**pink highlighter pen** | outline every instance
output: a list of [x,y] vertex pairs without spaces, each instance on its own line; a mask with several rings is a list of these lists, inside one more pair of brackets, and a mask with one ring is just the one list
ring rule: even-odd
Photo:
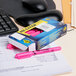
[[39,30],[30,30],[26,32],[25,33],[29,34],[34,37],[35,36],[41,33]]
[[40,50],[27,52],[19,53],[15,55],[15,58],[18,59],[23,59],[32,57],[33,55],[37,55],[46,53],[59,51],[61,50],[61,47],[55,47],[51,48]]
[[35,30],[30,30],[24,33],[30,34],[35,33]]

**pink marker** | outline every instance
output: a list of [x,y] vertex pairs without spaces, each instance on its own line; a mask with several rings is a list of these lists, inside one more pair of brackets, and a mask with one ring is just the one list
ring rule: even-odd
[[35,30],[30,30],[26,32],[24,32],[28,34],[35,33]]
[[7,49],[13,50],[14,49],[18,49],[18,48],[11,44],[8,44],[7,47]]
[[19,53],[15,55],[15,58],[18,59],[30,58],[31,57],[34,55],[37,55],[46,53],[59,51],[61,50],[61,47],[55,47],[51,48],[40,50],[27,52]]
[[41,33],[42,32],[38,31],[36,32],[31,34],[32,37],[33,35],[33,37]]
[[44,31],[41,31],[37,29],[32,29],[34,30],[30,30],[26,32],[25,33],[29,34],[34,37],[35,36],[43,32]]
[[7,47],[7,49],[11,49],[10,50],[14,49],[14,46],[12,44],[8,44]]

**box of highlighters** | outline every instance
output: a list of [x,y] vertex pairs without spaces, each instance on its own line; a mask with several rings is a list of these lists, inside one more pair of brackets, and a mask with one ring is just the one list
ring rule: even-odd
[[66,34],[67,30],[67,25],[61,22],[57,21],[53,19],[51,19],[47,17],[43,19],[38,21],[38,22],[35,23],[26,27],[19,31],[9,36],[9,43],[10,43],[15,46],[23,50],[27,50],[27,49],[31,51],[38,50],[39,50],[44,47],[50,43],[54,41],[60,37]]

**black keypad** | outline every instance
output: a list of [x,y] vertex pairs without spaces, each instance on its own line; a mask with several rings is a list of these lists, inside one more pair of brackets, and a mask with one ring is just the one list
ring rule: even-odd
[[5,10],[4,12],[1,8],[0,10],[0,35],[3,35],[11,33],[18,31],[18,28],[17,27],[10,18],[5,12]]

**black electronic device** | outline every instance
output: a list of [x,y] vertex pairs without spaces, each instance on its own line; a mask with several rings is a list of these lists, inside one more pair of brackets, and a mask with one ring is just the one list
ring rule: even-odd
[[[9,15],[14,17],[15,18],[19,17],[20,15],[27,14],[32,14],[33,13],[34,15],[35,12],[30,10],[26,7],[23,6],[22,1],[23,0],[0,0],[0,8],[1,8],[6,11]],[[43,0],[43,3],[45,1],[46,3],[45,7],[46,6],[48,5],[47,9],[49,10],[56,9],[56,6],[53,0],[48,0]],[[29,1],[33,3],[32,1],[34,0],[31,0]],[[37,0],[34,1],[36,2]],[[28,0],[26,0],[28,1],[30,0]],[[39,1],[40,1],[41,0],[39,0]],[[28,5],[28,7],[29,7],[29,6]]]
[[[44,10],[37,10],[39,11],[35,10],[37,11],[32,11],[23,6],[25,4],[21,3],[26,0],[24,0],[0,0],[0,8],[4,9],[8,14],[10,16],[14,18],[16,22],[23,26],[25,26],[25,27],[41,19],[45,17],[50,17],[52,20],[52,18],[57,20],[60,21],[62,20],[62,13],[60,11],[56,10],[56,6],[53,0],[31,0],[27,0],[25,1],[33,6],[30,7],[32,7],[37,4],[38,3],[40,6],[39,5],[40,8],[44,6],[45,7]],[[30,6],[29,4],[28,7]],[[39,13],[34,13],[37,12]],[[38,2],[36,3],[36,1]],[[41,12],[42,11],[44,12]]]
[[45,0],[31,0],[33,1],[29,0],[22,0],[22,3],[25,8],[29,8],[28,9],[38,13],[39,12],[43,12],[47,10],[47,4]]
[[14,32],[18,31],[18,29],[11,19],[8,15],[4,10],[0,9],[0,37],[2,35],[14,33]]
[[17,18],[16,17],[16,22],[25,27],[34,23],[35,22],[36,22],[41,19],[46,17],[50,17],[50,19],[54,19],[60,21],[62,21],[63,17],[62,13],[60,11],[56,10],[48,10],[50,11],[40,12],[42,13],[30,14],[25,14]]

